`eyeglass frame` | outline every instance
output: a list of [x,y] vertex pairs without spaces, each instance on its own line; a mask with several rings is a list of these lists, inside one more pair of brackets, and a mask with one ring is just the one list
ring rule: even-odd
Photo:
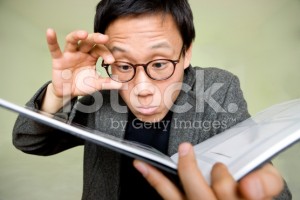
[[[158,59],[152,60],[148,62],[145,64],[133,64],[128,62],[122,61],[116,61],[113,63],[120,62],[121,62],[129,65],[133,67],[134,71],[132,78],[126,81],[122,81],[114,80],[111,76],[108,70],[108,67],[112,64],[108,64],[104,63],[104,60],[103,60],[101,65],[106,71],[109,77],[113,80],[118,82],[125,83],[130,81],[135,77],[136,73],[136,69],[138,66],[142,66],[144,69],[144,70],[148,77],[154,80],[160,81],[169,79],[174,73],[175,71],[176,66],[180,61],[180,59],[184,50],[184,45],[183,45],[180,52],[178,59],[174,60],[170,59]],[[173,65],[173,71],[170,76],[167,77],[163,79],[156,79],[150,76],[150,74],[148,74],[147,68],[149,64],[156,61],[161,61],[159,60],[171,62]]]

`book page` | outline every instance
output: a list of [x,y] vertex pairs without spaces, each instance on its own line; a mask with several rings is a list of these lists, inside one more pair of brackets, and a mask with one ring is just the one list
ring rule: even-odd
[[[199,168],[208,182],[210,182],[210,172],[213,165],[217,162],[221,162],[227,165],[229,170],[237,181],[239,179],[261,164],[287,147],[300,139],[300,100],[295,100],[289,102],[273,106],[269,108],[225,131],[199,144],[194,146],[195,154],[196,154]],[[178,157],[175,155],[171,158],[177,161]]]

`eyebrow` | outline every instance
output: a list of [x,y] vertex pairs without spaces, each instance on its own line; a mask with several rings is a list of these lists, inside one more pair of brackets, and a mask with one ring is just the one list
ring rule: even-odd
[[171,47],[169,43],[165,42],[161,42],[156,44],[152,46],[151,45],[151,49],[166,48],[170,49]]
[[120,47],[114,46],[109,50],[112,52],[117,52],[115,51],[124,52],[122,53],[126,52],[126,50]]
[[[169,43],[165,42],[161,42],[159,43],[158,43],[154,45],[153,45],[149,48],[152,49],[167,48],[170,49],[171,47]],[[112,52],[123,52],[121,53],[127,52],[127,50],[122,48],[123,47],[114,46],[109,50]]]

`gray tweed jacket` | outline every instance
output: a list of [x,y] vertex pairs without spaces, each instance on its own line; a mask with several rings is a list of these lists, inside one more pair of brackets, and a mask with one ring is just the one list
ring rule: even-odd
[[[189,66],[185,71],[183,85],[182,89],[174,105],[171,109],[173,111],[168,150],[168,155],[170,156],[177,152],[178,145],[185,141],[195,144],[199,143],[207,139],[244,120],[249,117],[247,106],[240,88],[239,81],[237,77],[226,71],[215,68],[202,68]],[[106,148],[82,140],[52,128],[43,125],[24,117],[19,116],[15,124],[13,132],[13,143],[19,149],[27,153],[41,155],[50,155],[55,154],[78,145],[84,145],[84,182],[82,199],[86,200],[105,199],[118,199],[119,190],[120,156],[119,154]],[[124,136],[127,119],[127,108],[125,104],[119,96],[117,91],[105,91],[101,92],[97,92],[92,95],[73,100],[67,111],[63,110],[55,115],[66,118],[69,122],[80,124],[121,138],[125,137]],[[39,109],[40,102],[46,89],[46,83],[33,97],[27,104],[27,106]],[[291,195],[287,187],[277,199],[290,199]]]

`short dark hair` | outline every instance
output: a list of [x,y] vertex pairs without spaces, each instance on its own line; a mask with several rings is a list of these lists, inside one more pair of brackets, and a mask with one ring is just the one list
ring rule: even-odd
[[146,14],[160,13],[165,14],[171,14],[177,26],[182,38],[185,50],[189,48],[195,37],[195,30],[193,22],[193,16],[188,0],[101,0],[98,4],[96,8],[96,12],[94,22],[94,32],[104,33],[109,24],[115,20],[121,17],[128,16],[136,16]]

